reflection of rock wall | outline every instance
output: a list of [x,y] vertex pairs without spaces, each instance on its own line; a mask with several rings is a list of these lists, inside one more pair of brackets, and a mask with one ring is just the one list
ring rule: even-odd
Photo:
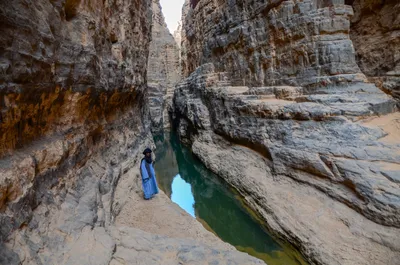
[[[352,42],[349,37],[352,8],[343,4],[343,0],[309,1],[215,1],[199,0],[193,8],[187,0],[183,14],[182,51],[182,68],[186,79],[177,86],[174,99],[175,119],[181,139],[192,145],[193,152],[212,170],[238,189],[253,209],[257,210],[277,234],[297,246],[311,263],[324,264],[395,264],[400,257],[400,211],[398,186],[400,141],[397,123],[399,118],[395,101],[372,84],[368,84],[364,75],[358,67]],[[359,122],[367,117],[373,119],[372,123]],[[394,124],[388,129],[383,122]],[[378,120],[377,115],[387,115]]]
[[172,191],[171,184],[176,175],[180,173],[178,166],[178,162],[174,151],[171,146],[171,142],[169,141],[168,134],[166,134],[166,138],[162,137],[156,137],[155,141],[157,149],[156,150],[155,168],[157,176],[158,176],[157,181],[159,185],[169,198],[171,198]]
[[356,49],[357,61],[363,73],[369,77],[373,81],[381,88],[391,94],[395,97],[400,98],[400,36],[399,32],[400,28],[400,3],[396,0],[383,1],[377,0],[353,0],[354,15],[351,21],[352,22],[350,35]]
[[175,85],[180,80],[179,59],[179,49],[173,37],[168,29],[158,0],[153,0],[153,15],[152,38],[150,45],[150,50],[147,76],[149,89],[148,92],[148,96],[150,111],[150,115],[152,122],[152,132],[160,132],[164,127],[169,127],[170,122],[168,113],[171,107],[172,98]]

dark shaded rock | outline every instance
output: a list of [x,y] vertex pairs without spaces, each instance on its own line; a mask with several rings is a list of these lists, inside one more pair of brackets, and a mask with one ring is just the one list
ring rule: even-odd
[[400,9],[400,3],[395,0],[382,1],[368,0],[356,0],[351,3],[354,10],[354,15],[351,21],[351,27],[350,36],[355,46],[357,62],[362,72],[373,82],[380,88],[394,97],[400,100],[400,34],[398,33],[400,28],[400,19],[399,15]]

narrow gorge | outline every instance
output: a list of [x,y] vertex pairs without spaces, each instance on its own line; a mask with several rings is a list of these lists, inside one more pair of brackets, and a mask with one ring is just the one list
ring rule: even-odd
[[[211,186],[219,197],[206,194],[204,208],[222,214],[231,214],[231,221],[253,215],[259,227],[252,227],[260,240],[270,235],[276,246],[281,245],[293,252],[298,264],[356,265],[400,265],[400,2],[394,0],[185,0],[178,28],[173,34],[168,30],[159,0],[0,0],[0,242],[0,264],[144,264],[266,264],[292,264],[291,252],[280,252],[280,259],[265,259],[225,239],[201,216],[193,217],[171,201],[170,179],[185,166],[196,174],[197,198]],[[143,201],[139,164],[145,147],[155,148],[158,183],[164,190],[150,201]],[[166,142],[170,131],[188,148],[180,150],[176,141]],[[234,190],[218,188],[210,178],[218,179]],[[246,211],[242,213],[232,206],[235,202]]]

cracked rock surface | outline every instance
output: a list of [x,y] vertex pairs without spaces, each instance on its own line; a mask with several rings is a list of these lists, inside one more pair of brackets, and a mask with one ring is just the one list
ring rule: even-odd
[[[258,212],[276,234],[298,247],[310,264],[397,264],[400,259],[400,138],[400,118],[394,89],[390,92],[373,81],[373,76],[396,76],[397,32],[398,22],[396,18],[397,2],[324,0],[269,1],[220,1],[201,0],[185,2],[182,20],[182,67],[185,78],[176,88],[174,98],[174,119],[181,141],[187,143],[204,164],[238,190],[252,209]],[[371,23],[378,17],[381,23]]]
[[[262,264],[262,262],[236,250],[205,230],[195,219],[183,212],[162,193],[146,207],[142,197],[139,165],[144,147],[155,147],[149,130],[151,107],[147,102],[147,72],[152,20],[160,23],[161,15],[157,1],[137,0],[133,1],[82,0],[0,1],[0,247],[0,264],[14,265],[69,264]],[[153,216],[161,207],[168,210],[160,213],[158,222],[153,222]],[[142,224],[156,224],[149,228]],[[169,229],[177,233],[168,233]]]
[[181,80],[179,50],[178,45],[173,36],[168,30],[159,0],[152,0],[153,13],[152,38],[149,48],[149,53],[147,73],[148,89],[147,89],[150,112],[150,116],[152,123],[151,130],[155,133],[161,133],[164,128],[170,128],[170,119],[169,114],[172,110],[172,99],[175,87],[175,85]]
[[[396,109],[396,102],[373,85],[362,83],[339,87],[333,87],[310,91],[297,87],[245,87],[225,86],[224,73],[214,73],[212,65],[204,65],[196,70],[192,75],[179,85],[175,93],[175,120],[181,140],[191,145],[193,151],[207,167],[223,178],[243,195],[250,206],[260,214],[276,233],[299,248],[311,263],[328,264],[395,264],[400,256],[400,206],[399,202],[400,152],[400,116]],[[363,119],[364,114],[370,118]],[[385,115],[380,118],[376,114]]]

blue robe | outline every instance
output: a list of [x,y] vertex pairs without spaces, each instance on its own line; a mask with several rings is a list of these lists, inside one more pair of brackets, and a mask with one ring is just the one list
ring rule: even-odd
[[[141,162],[141,167],[142,185],[144,194],[144,198],[147,200],[159,192],[156,180],[155,170],[154,172],[153,163],[149,164],[143,159]],[[149,168],[149,173],[146,167],[146,163],[147,163]]]

